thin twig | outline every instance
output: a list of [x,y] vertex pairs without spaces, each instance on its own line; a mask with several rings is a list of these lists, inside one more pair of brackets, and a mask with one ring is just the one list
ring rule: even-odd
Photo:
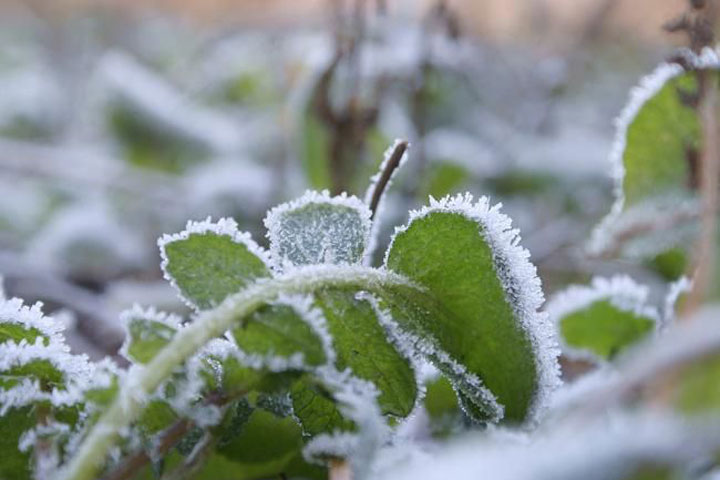
[[334,459],[330,461],[329,468],[329,480],[352,480],[352,471],[349,464],[348,460]]
[[375,184],[369,207],[372,213],[371,219],[374,219],[381,199],[386,188],[387,187],[394,172],[398,167],[409,145],[408,141],[399,141],[396,145],[387,162],[386,162],[378,180]]

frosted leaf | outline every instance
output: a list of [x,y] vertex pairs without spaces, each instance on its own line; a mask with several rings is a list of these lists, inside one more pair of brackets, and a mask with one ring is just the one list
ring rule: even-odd
[[175,315],[157,311],[155,308],[143,309],[137,303],[132,308],[121,313],[120,318],[126,333],[124,341],[119,353],[131,361],[139,363],[148,363],[164,346],[168,344],[182,324],[182,319]]
[[[554,329],[544,313],[538,312],[543,296],[536,269],[529,261],[529,252],[519,245],[520,238],[517,230],[511,228],[511,219],[499,212],[500,205],[491,207],[485,196],[474,203],[470,193],[436,200],[431,197],[429,206],[410,213],[409,225],[397,229],[386,254],[385,264],[389,270],[401,273],[428,290],[428,295],[420,296],[408,291],[393,299],[399,289],[390,290],[383,300],[389,303],[392,315],[402,328],[434,339],[435,347],[457,359],[463,358],[463,368],[477,377],[463,386],[476,385],[479,378],[505,408],[505,418],[510,421],[535,420],[550,394],[559,384],[558,352]],[[418,306],[424,304],[446,318],[443,322],[433,320]],[[511,377],[516,385],[508,390],[507,377]],[[478,389],[476,398],[490,398]],[[430,305],[434,300],[441,308]]]
[[560,334],[563,352],[570,357],[602,363],[612,358],[626,348],[656,331],[661,323],[661,316],[655,307],[648,305],[648,288],[638,284],[626,276],[616,276],[608,279],[596,277],[589,286],[572,286],[554,296],[547,304],[546,310],[551,320],[555,323]]
[[244,365],[257,369],[267,369],[274,372],[289,370],[308,370],[334,361],[336,357],[326,320],[321,310],[313,306],[313,298],[306,296],[297,296],[281,295],[277,300],[268,305],[262,307],[243,321],[243,325],[232,330],[233,338],[241,350],[236,354]]
[[330,457],[349,459],[355,478],[365,478],[372,460],[377,450],[389,436],[389,429],[380,411],[377,401],[378,392],[373,384],[356,378],[347,370],[341,372],[332,367],[325,367],[317,372],[318,378],[331,392],[341,413],[354,422],[356,431],[338,431],[316,435],[305,446],[303,454],[307,461],[314,462]]
[[356,197],[343,194],[332,198],[327,191],[318,192],[308,191],[302,197],[276,207],[269,211],[264,221],[267,228],[271,254],[276,269],[280,270],[294,266],[321,264],[353,264],[360,263],[366,255],[371,227],[371,213],[367,206]]
[[46,345],[52,342],[60,343],[64,341],[62,334],[64,328],[63,324],[50,317],[45,317],[42,312],[42,303],[37,303],[31,306],[24,305],[22,299],[15,298],[7,300],[0,300],[0,342],[11,341],[18,343],[22,340],[34,344],[37,338],[41,337]]
[[[663,63],[650,74],[640,80],[639,85],[632,90],[628,102],[615,122],[616,134],[609,158],[614,186],[615,201],[610,212],[601,222],[593,233],[588,249],[595,254],[605,251],[615,241],[613,231],[623,212],[628,208],[648,200],[663,200],[663,196],[692,193],[688,187],[690,172],[686,156],[689,150],[695,149],[700,135],[696,112],[683,103],[677,90],[693,88],[694,74],[685,70],[679,63]],[[689,51],[681,51],[680,55],[691,69],[720,70],[720,60],[715,50],[706,47],[699,56]],[[670,233],[673,228],[664,228],[665,232]],[[662,212],[665,217],[670,215],[666,212]]]
[[219,304],[228,296],[241,290],[256,279],[270,276],[268,256],[265,251],[254,242],[248,233],[238,231],[236,222],[228,217],[213,223],[209,217],[201,222],[188,222],[185,230],[177,234],[163,236],[158,241],[162,259],[161,266],[166,277],[190,306],[197,309],[209,309]]

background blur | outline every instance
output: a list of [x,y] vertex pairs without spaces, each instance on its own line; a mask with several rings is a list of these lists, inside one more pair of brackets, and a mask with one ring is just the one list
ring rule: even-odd
[[188,219],[232,216],[264,244],[262,219],[267,208],[315,187],[362,195],[385,150],[397,136],[412,141],[409,161],[394,185],[383,215],[382,248],[398,225],[429,196],[465,191],[499,200],[521,230],[548,292],[569,281],[583,281],[594,273],[632,269],[635,276],[649,283],[673,274],[671,265],[642,266],[590,261],[582,253],[589,231],[612,205],[608,155],[613,140],[613,122],[638,78],[663,59],[680,39],[663,32],[660,26],[684,10],[684,0],[383,0],[174,0],[154,1],[31,0],[0,3],[0,267],[9,294],[43,302],[74,327],[73,346],[97,356],[115,352],[123,339],[117,314],[134,302],[184,312],[161,275],[156,240],[162,233],[180,231]]

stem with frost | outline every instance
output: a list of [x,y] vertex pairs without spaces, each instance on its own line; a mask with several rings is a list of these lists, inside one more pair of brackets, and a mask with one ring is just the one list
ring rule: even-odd
[[335,286],[354,286],[361,289],[377,292],[388,286],[410,285],[409,281],[402,276],[383,270],[357,266],[344,266],[325,265],[301,268],[275,278],[257,281],[246,289],[228,298],[213,310],[201,312],[191,325],[177,333],[169,344],[156,355],[151,362],[128,375],[113,403],[104,413],[86,436],[77,453],[58,477],[64,480],[91,480],[97,477],[97,473],[101,468],[108,452],[118,439],[121,430],[137,419],[144,407],[144,399],[156,389],[171,373],[174,369],[195,353],[210,340],[221,335],[235,324],[268,302],[272,301],[281,294],[308,294],[322,287]]

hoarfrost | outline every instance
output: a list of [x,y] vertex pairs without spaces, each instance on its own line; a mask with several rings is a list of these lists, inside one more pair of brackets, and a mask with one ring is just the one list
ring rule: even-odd
[[271,209],[264,220],[270,245],[271,258],[277,271],[282,271],[301,265],[324,264],[350,264],[360,262],[368,253],[368,246],[371,229],[371,213],[367,206],[355,196],[349,196],[344,193],[338,196],[331,197],[328,190],[320,192],[307,191],[302,197]]
[[547,319],[547,314],[538,311],[544,300],[540,282],[535,266],[529,261],[530,253],[520,245],[519,230],[513,229],[511,219],[499,211],[503,204],[497,204],[491,207],[487,197],[481,197],[473,204],[473,195],[466,193],[435,200],[431,195],[429,206],[410,212],[410,219],[406,226],[397,228],[386,253],[385,260],[386,265],[395,238],[415,221],[435,212],[458,213],[479,224],[479,233],[485,239],[493,253],[493,259],[496,271],[505,292],[506,300],[511,307],[516,318],[532,344],[538,376],[538,385],[535,397],[531,406],[529,418],[531,423],[536,422],[544,410],[552,392],[560,385],[560,368],[558,362],[559,351],[555,326]]
[[682,277],[671,283],[668,287],[663,307],[662,326],[663,330],[673,323],[674,323],[677,317],[677,305],[679,300],[682,295],[691,291],[692,290],[693,282],[688,277],[682,276]]

